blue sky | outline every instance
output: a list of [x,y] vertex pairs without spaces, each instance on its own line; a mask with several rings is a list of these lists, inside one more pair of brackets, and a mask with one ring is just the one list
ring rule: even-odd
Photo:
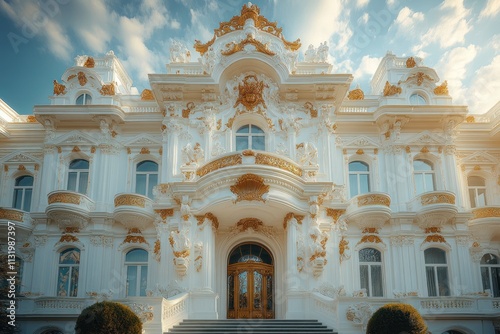
[[[323,40],[328,42],[331,62],[335,73],[352,73],[354,77],[352,88],[359,85],[366,93],[370,93],[369,82],[381,58],[390,50],[398,56],[416,55],[424,58],[424,64],[435,68],[441,80],[447,80],[454,103],[468,104],[471,113],[484,113],[499,101],[500,81],[500,0],[428,0],[414,1],[392,0],[254,0],[265,17],[282,27],[285,38],[289,40],[302,39],[301,58],[310,43],[317,47]],[[229,21],[233,15],[238,15],[245,0],[137,0],[131,1],[107,0],[0,0],[0,97],[20,114],[31,114],[34,105],[49,104],[48,96],[52,94],[52,80],[60,80],[65,70],[72,66],[77,55],[101,56],[111,49],[120,58],[139,91],[148,87],[147,73],[166,73],[165,65],[169,60],[169,46],[172,39],[180,40],[191,49],[192,61],[197,60],[198,55],[192,48],[195,39],[205,42],[210,39],[221,21]]]

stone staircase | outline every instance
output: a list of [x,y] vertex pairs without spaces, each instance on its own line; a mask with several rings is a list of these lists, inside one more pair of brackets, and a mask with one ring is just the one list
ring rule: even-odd
[[225,333],[227,334],[232,333],[236,334],[249,333],[267,334],[290,333],[300,334],[323,333],[336,334],[333,330],[328,328],[317,320],[278,320],[272,319],[268,320],[252,319],[209,320],[196,320],[184,320],[179,324],[170,329],[168,333],[196,334],[200,333]]

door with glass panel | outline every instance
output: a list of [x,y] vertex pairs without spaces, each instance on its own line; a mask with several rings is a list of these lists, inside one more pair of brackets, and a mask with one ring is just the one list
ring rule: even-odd
[[272,257],[269,251],[261,245],[248,243],[237,246],[231,253],[229,257],[227,280],[228,298],[228,302],[227,319],[249,319],[253,318],[270,319],[274,319],[273,280],[273,276],[274,270]]

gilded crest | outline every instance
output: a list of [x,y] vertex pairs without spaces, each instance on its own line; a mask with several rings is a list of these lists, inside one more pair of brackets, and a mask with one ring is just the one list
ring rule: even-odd
[[253,174],[245,174],[238,178],[237,183],[230,187],[231,192],[235,194],[237,198],[235,202],[243,201],[244,200],[253,201],[253,200],[265,202],[263,195],[269,192],[269,185],[265,185],[263,178],[257,175]]
[[363,100],[364,98],[364,92],[359,88],[355,88],[357,89],[351,90],[348,94],[348,99],[351,100]]
[[87,79],[85,73],[80,71],[79,73],[78,71],[78,80],[81,86],[83,86],[87,83]]
[[247,111],[253,110],[252,109],[261,103],[266,109],[267,107],[264,100],[262,95],[264,87],[269,87],[263,83],[265,82],[258,81],[256,75],[247,75],[243,80],[243,84],[240,84],[238,88],[239,92],[238,98],[233,107],[235,107],[240,103],[245,106]]

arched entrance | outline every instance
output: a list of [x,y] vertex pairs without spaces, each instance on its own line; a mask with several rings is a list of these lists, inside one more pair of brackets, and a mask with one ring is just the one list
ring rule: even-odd
[[246,319],[255,318],[274,319],[274,299],[273,295],[274,291],[273,285],[274,281],[274,262],[271,253],[262,245],[255,243],[244,243],[235,247],[231,252],[228,259],[227,278],[228,299],[227,306],[227,319],[234,319],[242,318]]

